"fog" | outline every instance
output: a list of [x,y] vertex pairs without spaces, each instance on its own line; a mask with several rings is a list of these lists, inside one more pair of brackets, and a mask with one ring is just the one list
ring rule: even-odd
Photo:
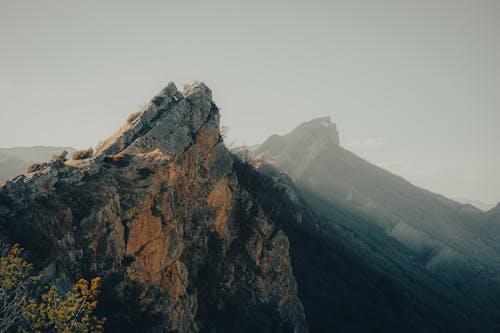
[[418,185],[453,198],[468,198],[492,203],[500,200],[500,130],[500,35],[500,3],[496,1],[275,1],[271,2],[199,1],[17,1],[1,0],[0,7],[0,147],[44,145],[83,147],[93,146],[113,133],[127,118],[170,80],[179,86],[199,79],[210,86],[221,109],[223,125],[228,127],[228,141],[249,145],[261,142],[272,133],[284,134],[308,119],[330,115],[339,129],[341,145],[374,163],[401,175]]

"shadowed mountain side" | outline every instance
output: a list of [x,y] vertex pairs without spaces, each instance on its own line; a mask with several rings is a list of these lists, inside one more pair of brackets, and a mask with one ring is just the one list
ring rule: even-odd
[[[302,192],[298,192],[290,179],[269,165],[261,164],[257,171],[248,164],[235,161],[234,166],[239,169],[240,183],[245,185],[255,199],[285,230],[290,240],[290,249],[294,271],[299,287],[299,294],[304,305],[308,324],[311,332],[341,331],[347,332],[469,332],[479,328],[492,333],[499,327],[484,322],[481,316],[475,317],[478,313],[467,313],[467,305],[462,304],[454,289],[436,279],[422,267],[408,258],[414,254],[395,240],[385,234],[379,227],[350,211],[338,208]],[[310,197],[307,204],[302,197]],[[356,225],[354,229],[347,226]]]
[[[435,256],[441,254],[446,257],[448,252],[452,257],[456,254],[466,261],[471,260],[500,270],[500,260],[495,245],[483,239],[484,234],[478,234],[476,228],[479,222],[483,220],[483,214],[477,210],[463,209],[463,205],[415,186],[403,179],[371,164],[339,146],[337,140],[331,140],[337,133],[334,125],[327,127],[323,126],[324,117],[308,123],[310,131],[308,136],[299,131],[304,125],[300,126],[289,134],[279,137],[272,136],[262,144],[251,151],[251,157],[261,159],[277,167],[290,175],[299,188],[310,192],[333,204],[337,204],[368,216],[374,222],[390,234],[423,257],[428,256],[429,265],[436,264],[431,259],[443,260]],[[298,141],[297,137],[308,139]],[[328,128],[334,129],[328,134]]]
[[500,331],[498,295],[498,262],[496,236],[487,236],[498,224],[499,208],[483,213],[413,186],[401,178],[373,166],[340,147],[336,126],[327,118],[316,119],[300,126],[289,135],[272,137],[251,153],[259,162],[231,154],[224,145],[219,129],[219,110],[212,98],[212,92],[202,83],[191,85],[181,93],[171,82],[94,153],[72,160],[54,159],[0,186],[0,239],[21,244],[47,281],[65,292],[77,278],[103,277],[99,314],[107,317],[106,330],[113,332],[263,332],[483,332]]
[[[437,294],[443,284],[452,287],[443,293],[456,307],[464,310],[468,319],[485,329],[489,326],[499,328],[493,324],[500,314],[500,306],[498,302],[500,262],[499,247],[493,223],[486,223],[486,214],[415,186],[401,178],[373,165],[340,147],[335,124],[325,124],[325,118],[320,118],[301,125],[288,134],[281,136],[272,136],[259,146],[253,147],[249,153],[254,160],[269,163],[290,176],[295,183],[301,196],[309,206],[334,224],[356,233],[375,249],[366,253],[369,262],[375,260],[373,256],[377,254],[400,269],[388,269],[383,273],[393,281],[404,281],[404,276],[414,279]],[[339,212],[346,212],[358,218],[342,218],[337,216]],[[350,253],[359,253],[359,249],[350,243]],[[392,251],[388,245],[398,243],[398,251]],[[423,283],[426,275],[433,283]],[[334,241],[341,242],[349,237],[340,237]],[[402,286],[410,286],[403,282]]]

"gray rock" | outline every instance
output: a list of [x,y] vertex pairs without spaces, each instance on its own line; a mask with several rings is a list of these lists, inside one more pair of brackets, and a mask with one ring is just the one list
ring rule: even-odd
[[[110,287],[106,294],[116,294],[124,304],[140,304],[130,311],[151,311],[145,314],[160,319],[153,327],[144,327],[145,331],[160,332],[195,332],[199,330],[224,330],[223,324],[215,318],[206,317],[204,312],[215,303],[221,314],[229,308],[235,308],[235,331],[245,331],[250,324],[265,329],[291,327],[294,332],[307,332],[304,313],[291,268],[286,237],[239,182],[237,175],[232,169],[232,158],[220,139],[218,110],[212,100],[211,91],[202,82],[187,88],[185,99],[173,98],[179,94],[174,84],[170,84],[148,104],[137,118],[123,128],[92,158],[52,164],[0,187],[0,227],[8,224],[13,232],[5,237],[16,237],[28,250],[43,244],[46,252],[39,255],[41,262],[36,262],[62,287],[67,288],[84,272],[103,277]],[[137,293],[131,300],[123,291],[137,287]],[[260,316],[262,309],[272,309],[272,315]],[[253,209],[239,211],[240,200],[244,206]]]

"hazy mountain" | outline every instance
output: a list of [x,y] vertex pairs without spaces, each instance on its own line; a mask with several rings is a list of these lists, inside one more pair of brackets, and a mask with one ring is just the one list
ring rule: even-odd
[[454,200],[463,204],[469,204],[485,212],[489,211],[490,210],[495,207],[496,204],[486,203],[481,201],[468,198],[454,198]]
[[340,146],[336,126],[330,122],[328,118],[320,118],[301,125],[287,135],[270,137],[261,145],[251,151],[252,156],[274,165],[288,174],[301,189],[306,190],[329,202],[341,205],[371,218],[376,225],[426,259],[428,265],[434,266],[446,263],[448,259],[474,260],[483,263],[491,264],[498,268],[498,252],[485,243],[481,236],[471,231],[481,219],[479,212],[467,210],[466,206],[413,185],[402,178],[371,164]]
[[91,155],[71,160],[54,159],[29,171],[0,187],[0,239],[12,243],[20,243],[45,279],[65,292],[78,278],[103,277],[98,314],[107,318],[105,331],[116,332],[499,332],[498,238],[500,206],[486,213],[455,202],[416,187],[402,179],[370,164],[340,147],[336,126],[326,117],[302,125],[288,135],[272,137],[251,151],[252,161],[242,148],[232,155],[224,145],[219,128],[219,111],[208,88],[202,82],[188,87],[182,93],[171,83]]
[[[415,297],[414,309],[419,309],[419,302],[427,303],[426,307],[444,308],[445,303],[456,310],[434,310],[437,318],[439,313],[451,321],[462,322],[461,318],[465,318],[472,328],[493,331],[499,328],[494,322],[500,313],[498,298],[500,290],[498,279],[500,272],[500,250],[497,224],[487,220],[486,216],[478,209],[461,204],[412,185],[402,178],[373,165],[340,147],[336,126],[327,118],[319,118],[303,124],[288,134],[281,136],[273,135],[262,144],[250,150],[251,158],[268,163],[290,176],[297,186],[300,197],[319,214],[329,221],[325,228],[334,235],[328,240],[343,243],[350,253],[364,253],[362,261],[369,265],[375,263],[376,268],[383,271],[382,275]],[[432,295],[425,296],[425,290],[430,291]],[[302,280],[298,275],[299,289]],[[306,315],[308,307],[305,301]]]
[[31,164],[45,162],[51,159],[52,155],[58,154],[65,150],[70,153],[75,149],[68,147],[59,147],[37,146],[33,147],[0,148],[0,182],[4,182],[24,173]]

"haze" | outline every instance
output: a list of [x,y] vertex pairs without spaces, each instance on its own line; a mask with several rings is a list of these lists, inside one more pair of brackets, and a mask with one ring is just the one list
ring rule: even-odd
[[126,119],[169,81],[179,84],[202,80],[213,90],[215,99],[222,110],[223,124],[229,128],[228,141],[248,145],[259,143],[273,133],[281,134],[312,118],[328,115],[337,123],[342,145],[374,163],[403,176],[418,185],[454,198],[469,198],[492,203],[500,200],[500,130],[500,1],[490,1],[262,1],[241,2],[232,1],[0,1],[0,146],[68,145],[80,148],[93,146],[113,133]]

